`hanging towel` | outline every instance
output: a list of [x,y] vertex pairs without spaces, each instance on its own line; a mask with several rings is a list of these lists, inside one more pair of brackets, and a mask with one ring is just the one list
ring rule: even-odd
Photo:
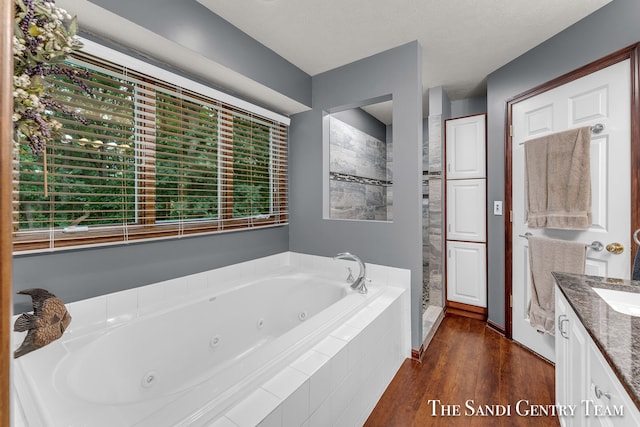
[[590,127],[582,127],[530,140],[525,142],[525,180],[527,219],[527,225],[531,228],[587,229],[592,223],[591,204],[590,151]]
[[529,261],[531,276],[531,297],[528,312],[531,326],[539,331],[555,335],[555,289],[551,272],[560,272],[580,274],[584,274],[585,267],[586,249],[586,244],[532,236],[528,238],[529,246]]

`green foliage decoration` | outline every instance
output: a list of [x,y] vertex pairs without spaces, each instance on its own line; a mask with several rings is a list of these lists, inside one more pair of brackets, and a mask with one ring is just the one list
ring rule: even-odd
[[13,117],[14,139],[19,142],[26,141],[34,154],[39,154],[45,149],[47,142],[58,134],[62,126],[53,116],[53,111],[61,111],[73,116],[76,120],[83,121],[82,117],[52,98],[50,87],[45,80],[46,75],[64,75],[88,93],[91,91],[79,79],[86,76],[62,63],[71,52],[79,49],[83,46],[76,37],[77,27],[77,19],[73,18],[63,9],[57,7],[53,0],[15,0],[15,13],[13,47],[14,70],[13,85]]

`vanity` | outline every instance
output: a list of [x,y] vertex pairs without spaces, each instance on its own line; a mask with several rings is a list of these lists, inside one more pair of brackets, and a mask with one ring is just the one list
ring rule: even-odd
[[626,280],[561,273],[553,273],[556,285],[555,294],[556,326],[555,342],[556,350],[556,401],[561,426],[640,426],[640,283]]

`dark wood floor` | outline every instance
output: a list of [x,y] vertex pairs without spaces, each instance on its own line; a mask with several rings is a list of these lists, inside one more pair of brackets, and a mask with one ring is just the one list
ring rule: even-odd
[[[524,416],[528,412],[554,403],[554,366],[490,329],[481,321],[452,315],[445,317],[427,349],[422,363],[406,360],[368,419],[365,426],[506,426],[559,426],[556,416]],[[479,409],[488,414],[493,409],[495,416],[478,416]],[[457,404],[460,416],[446,416],[447,411],[452,415],[456,410]],[[499,415],[509,410],[511,415]],[[472,411],[467,406],[473,408],[475,415],[471,416]],[[435,404],[434,400],[440,400],[441,404]]]

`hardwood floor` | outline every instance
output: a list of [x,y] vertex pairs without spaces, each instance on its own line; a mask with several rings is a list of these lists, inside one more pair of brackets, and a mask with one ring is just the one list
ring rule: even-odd
[[[486,326],[483,321],[451,315],[445,318],[426,351],[422,364],[408,359],[403,364],[365,424],[366,427],[383,426],[537,426],[559,426],[558,418],[554,416],[532,416],[525,413],[542,408],[550,411],[555,400],[554,395],[554,366],[505,338]],[[459,416],[446,415],[456,412],[456,404]],[[489,416],[479,416],[480,410]],[[504,414],[509,409],[510,416]],[[490,415],[492,409],[495,415]]]

